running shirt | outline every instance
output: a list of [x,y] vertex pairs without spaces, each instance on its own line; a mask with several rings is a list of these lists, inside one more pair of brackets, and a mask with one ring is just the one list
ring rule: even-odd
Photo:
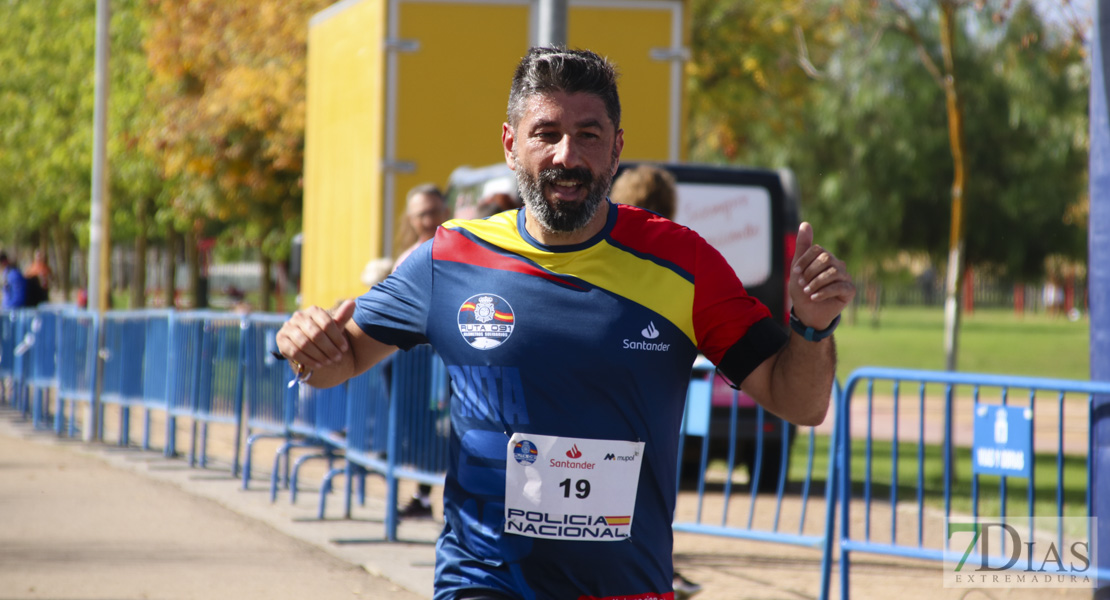
[[369,336],[404,349],[430,342],[444,361],[451,379],[451,456],[444,489],[445,528],[437,544],[435,600],[451,600],[461,590],[485,587],[524,599],[672,599],[672,517],[675,505],[679,430],[692,363],[700,351],[735,381],[741,381],[787,340],[765,306],[747,295],[729,264],[696,233],[646,210],[609,203],[606,227],[588,242],[571,246],[544,246],[525,231],[525,211],[510,211],[482,220],[447,222],[391,276],[358,299],[354,320]]

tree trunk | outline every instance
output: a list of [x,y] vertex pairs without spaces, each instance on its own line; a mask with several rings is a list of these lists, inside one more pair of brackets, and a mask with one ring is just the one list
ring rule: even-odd
[[72,289],[71,283],[72,255],[73,250],[72,237],[69,227],[62,223],[58,223],[55,232],[55,236],[57,252],[57,257],[56,264],[57,274],[56,281],[61,281],[62,297],[62,301],[68,301],[70,297]]
[[954,50],[956,30],[956,4],[950,0],[941,1],[940,24],[940,34],[944,66],[944,85],[951,151],[953,159],[954,174],[951,189],[951,217],[950,240],[946,282],[944,347],[945,347],[945,368],[950,371],[956,370],[960,316],[960,296],[964,257],[964,198],[966,159],[964,153],[962,110],[954,64]]
[[270,312],[271,302],[273,294],[273,287],[270,275],[273,263],[272,259],[263,252],[261,259],[260,295],[259,304],[261,312]]
[[197,237],[194,231],[191,229],[185,232],[185,253],[188,271],[188,293],[190,300],[190,307],[194,309],[204,308],[200,305],[202,300],[200,286],[200,269]]
[[146,266],[148,240],[147,235],[147,209],[148,203],[145,198],[139,198],[137,202],[136,211],[137,232],[135,240],[135,251],[134,270],[132,281],[130,306],[133,310],[145,307],[146,301]]
[[164,265],[164,283],[165,305],[168,308],[176,308],[176,264],[177,248],[179,236],[172,226],[167,228],[166,237],[166,259]]

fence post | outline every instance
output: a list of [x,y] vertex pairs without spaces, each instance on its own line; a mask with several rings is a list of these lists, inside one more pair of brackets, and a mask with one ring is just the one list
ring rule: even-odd
[[[1089,114],[1090,134],[1089,171],[1090,209],[1089,232],[1090,360],[1092,380],[1110,380],[1110,266],[1106,262],[1110,255],[1110,107],[1110,78],[1106,75],[1110,66],[1110,7],[1106,1],[1093,2],[1094,16]],[[1098,549],[1098,566],[1102,569],[1110,569],[1110,396],[1095,396],[1091,415],[1091,476],[1089,493],[1092,501],[1092,515],[1098,519],[1097,530],[1092,540]],[[1095,596],[1099,600],[1110,600],[1110,581],[1100,578]]]

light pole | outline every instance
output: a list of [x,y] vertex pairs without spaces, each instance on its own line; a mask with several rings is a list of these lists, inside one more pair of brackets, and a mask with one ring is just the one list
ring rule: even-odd
[[[110,229],[110,201],[108,189],[107,118],[110,83],[109,70],[109,44],[110,0],[97,0],[96,5],[95,68],[95,89],[91,186],[90,233],[87,297],[90,309],[102,315],[107,308],[110,284],[109,273]],[[97,376],[89,406],[89,415],[85,422],[83,437],[86,441],[92,441],[99,429],[99,376]],[[100,374],[100,362],[97,358],[97,374]],[[98,338],[97,349],[101,346]]]

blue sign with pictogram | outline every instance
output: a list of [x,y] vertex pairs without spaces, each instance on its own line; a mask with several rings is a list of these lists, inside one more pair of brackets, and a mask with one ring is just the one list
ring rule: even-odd
[[974,411],[973,473],[1025,477],[1031,477],[1033,457],[1032,448],[1032,410],[1026,407],[1016,407],[976,403]]

